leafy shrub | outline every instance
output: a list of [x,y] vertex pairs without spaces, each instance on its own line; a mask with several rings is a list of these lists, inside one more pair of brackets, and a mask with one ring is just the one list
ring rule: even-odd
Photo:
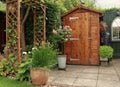
[[113,54],[113,48],[109,46],[100,46],[100,57],[103,58],[112,58]]
[[26,61],[24,61],[20,64],[17,75],[17,80],[22,81],[31,81],[30,77],[30,73],[31,63],[31,61],[32,63],[31,58],[27,58]]
[[16,58],[15,58],[14,54],[10,54],[9,56],[9,60],[6,60],[5,58],[0,61],[0,75],[3,76],[14,78],[15,78],[18,71],[18,67],[19,65]]
[[7,60],[4,58],[5,59],[1,59],[0,62],[0,76],[6,76],[5,70],[6,71]]
[[56,61],[57,51],[52,48],[52,46],[46,45],[42,45],[36,49],[32,50],[32,67],[34,68],[45,67],[49,68],[53,67],[56,63]]

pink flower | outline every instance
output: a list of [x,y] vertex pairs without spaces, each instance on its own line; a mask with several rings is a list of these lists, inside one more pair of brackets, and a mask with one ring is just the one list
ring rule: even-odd
[[59,29],[62,29],[62,26],[59,26]]
[[52,34],[55,34],[56,36],[57,32],[54,28],[52,32],[54,33]]

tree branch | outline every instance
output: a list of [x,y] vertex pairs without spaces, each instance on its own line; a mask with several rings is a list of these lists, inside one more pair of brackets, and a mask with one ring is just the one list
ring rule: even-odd
[[28,7],[25,15],[21,23],[23,25],[25,22],[29,14],[30,8],[31,7]]

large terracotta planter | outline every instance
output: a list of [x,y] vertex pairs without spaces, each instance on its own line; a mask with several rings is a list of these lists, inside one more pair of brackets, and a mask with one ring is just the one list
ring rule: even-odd
[[48,72],[45,70],[41,68],[37,69],[31,69],[30,74],[33,86],[34,85],[43,85],[47,84],[48,78]]

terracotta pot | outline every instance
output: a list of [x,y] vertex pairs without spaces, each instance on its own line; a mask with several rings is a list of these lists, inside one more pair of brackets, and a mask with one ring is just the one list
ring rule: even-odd
[[30,70],[30,74],[33,86],[34,85],[43,85],[47,84],[48,78],[48,72],[45,70],[41,68],[37,69],[32,69]]

